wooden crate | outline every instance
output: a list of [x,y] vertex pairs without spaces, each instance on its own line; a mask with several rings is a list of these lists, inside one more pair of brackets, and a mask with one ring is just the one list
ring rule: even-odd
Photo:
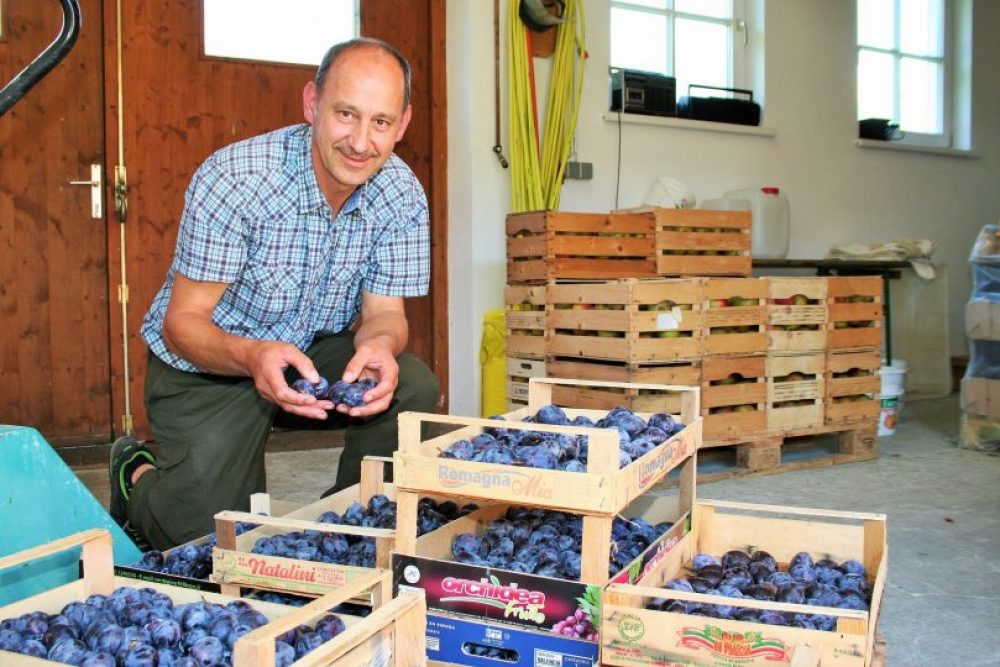
[[706,356],[762,354],[767,352],[768,338],[766,329],[767,315],[767,280],[752,278],[707,278],[704,290],[705,331],[704,352]]
[[881,387],[879,373],[881,365],[881,354],[875,350],[865,352],[852,352],[828,353],[826,358],[825,419],[827,424],[877,420],[880,412],[880,403],[879,399]]
[[[575,512],[568,513],[582,515],[581,571],[579,583],[602,586],[614,576],[628,580],[630,570],[633,576],[659,551],[661,546],[684,532],[694,498],[697,448],[677,464],[681,474],[677,477],[680,491],[675,509],[664,514],[647,514],[643,517],[652,524],[668,520],[676,525],[662,535],[632,562],[640,564],[634,568],[630,564],[614,575],[609,575],[612,523],[616,515],[603,515]],[[446,562],[445,566],[453,572],[461,568],[467,568],[470,574],[483,568],[455,562],[451,554],[451,545],[454,537],[463,533],[482,534],[490,522],[503,517],[510,504],[500,502],[487,505],[434,531],[418,538],[414,531],[408,531],[413,539],[402,537],[397,544],[395,554],[433,559]],[[398,520],[400,528],[416,525],[418,492],[399,490]],[[564,585],[567,580],[544,577],[540,575],[529,575],[528,579],[550,579]],[[515,574],[501,568],[489,568],[494,575],[501,573]],[[518,507],[535,506],[534,503],[514,503]],[[478,576],[467,576],[466,579],[477,580]],[[663,507],[672,507],[671,503],[665,502]],[[576,597],[576,590],[569,598]],[[399,570],[398,563],[393,570]]]
[[508,215],[506,221],[508,283],[544,282],[557,279],[608,279],[626,277],[656,277],[654,232],[654,222],[650,216],[626,212],[614,212],[609,214],[538,211]]
[[[391,575],[386,571],[369,570],[366,574],[341,590],[299,608],[247,599],[247,603],[269,619],[269,623],[239,638],[234,647],[234,664],[250,667],[264,667],[275,663],[275,638],[296,626],[314,623],[343,601],[365,595],[377,609],[364,618],[338,613],[346,625],[346,630],[295,663],[302,666],[328,664],[361,665],[374,656],[382,656],[380,664],[399,667],[423,664],[426,618],[426,607],[422,592],[416,591],[391,601]],[[81,548],[82,578],[0,608],[0,619],[16,617],[34,610],[56,615],[68,602],[83,601],[92,594],[110,594],[115,588],[136,585],[136,579],[114,576],[112,541],[109,531],[93,529],[79,533],[0,559],[0,571],[74,548]],[[238,598],[232,596],[152,582],[143,582],[143,586],[165,594],[177,605],[203,601],[224,605]],[[32,658],[0,650],[0,663],[6,666],[53,665],[57,663],[42,659]]]
[[699,359],[703,349],[703,314],[702,307],[703,281],[699,279],[669,279],[647,280],[624,279],[597,283],[566,283],[549,285],[548,336],[547,348],[549,356],[603,359],[629,363],[649,363]]
[[[393,598],[388,594],[380,594],[370,614],[315,650],[296,661],[293,666],[326,665],[350,666],[381,665],[388,667],[422,667],[426,665],[426,637],[427,617],[425,596],[422,590],[404,589]],[[331,608],[366,592],[366,582],[357,582],[318,599],[295,611],[247,634],[234,644],[234,665],[275,665],[275,639],[311,618],[320,618]],[[379,585],[392,577],[388,571],[377,571]]]
[[[526,409],[509,413],[505,421],[490,420],[410,412],[399,416],[399,448],[394,456],[394,477],[397,490],[408,490],[443,496],[478,499],[588,514],[608,516],[619,511],[661,479],[700,445],[702,421],[699,417],[698,387],[666,387],[658,385],[629,385],[638,388],[670,389],[682,395],[682,408],[676,417],[686,428],[626,467],[619,469],[619,439],[616,430],[524,423],[521,418],[552,402],[552,388],[565,380],[533,378],[529,383],[529,403]],[[590,452],[587,472],[579,473],[439,458],[441,451],[457,440],[475,438],[483,429],[499,426],[510,429],[588,436]],[[465,427],[426,441],[421,441],[420,427],[424,422]],[[605,411],[567,409],[569,417],[584,414],[596,420],[606,415]],[[401,530],[397,530],[397,542],[403,538]],[[591,382],[593,386],[611,384]]]
[[818,427],[824,425],[824,408],[826,355],[821,353],[783,356],[771,354],[767,358],[767,430],[772,431]]
[[[700,362],[677,362],[670,364],[631,364],[612,362],[551,358],[547,365],[547,376],[568,380],[592,380],[602,382],[697,386],[700,385]],[[567,383],[553,386],[553,403],[563,407],[582,408],[607,411],[615,407],[626,407],[634,412],[647,413],[660,412],[677,413],[681,410],[680,395],[672,391],[663,391],[655,389],[640,389],[610,386],[576,385]]]
[[751,272],[751,239],[750,235],[751,215],[750,211],[728,211],[701,209],[680,209],[654,208],[653,213],[656,224],[656,268],[659,275],[682,276],[710,276],[714,275],[749,276]]
[[546,326],[546,285],[508,285],[505,290],[505,326],[507,330],[506,347],[508,356],[522,358],[540,359],[544,358],[546,350],[545,330]]
[[[810,647],[820,650],[820,665],[841,665],[845,667],[872,667],[875,654],[876,632],[887,575],[888,563],[885,515],[699,500],[694,506],[691,531],[634,586],[614,584],[607,587],[602,607],[602,664],[617,667],[675,663],[710,667],[733,664],[761,667],[777,664],[818,664],[793,661]],[[860,611],[791,604],[743,598],[738,600],[660,588],[672,578],[684,575],[695,553],[701,552],[719,555],[734,549],[743,550],[749,545],[769,552],[784,566],[799,550],[840,562],[855,558],[865,564],[873,590],[871,609]],[[720,600],[745,608],[830,615],[837,619],[836,631],[812,630],[646,609],[653,598],[664,598],[720,605]]]
[[515,358],[508,356],[507,361],[507,395],[508,401],[518,401],[526,404],[528,396],[528,381],[534,377],[546,377],[547,371],[547,361],[535,359]]
[[[280,517],[268,517],[244,512],[224,511],[216,515],[217,543],[213,551],[213,569],[211,580],[219,584],[223,593],[237,595],[245,587],[304,595],[323,595],[341,588],[369,575],[374,568],[296,559],[252,553],[253,544],[260,538],[296,531],[308,530],[374,538],[376,546],[376,569],[390,567],[390,553],[394,546],[396,533],[394,529],[370,528],[338,524],[321,523],[317,519],[324,511],[334,511],[341,515],[354,501],[365,505],[373,495],[384,494],[391,500],[396,500],[397,493],[394,486],[383,482],[384,465],[391,459],[379,457],[366,457],[362,462],[362,482]],[[252,522],[260,526],[237,536],[234,529],[237,522]]]
[[827,277],[800,277],[792,278],[772,277],[766,279],[768,284],[768,304],[767,323],[769,352],[821,351],[827,348]]
[[828,312],[827,335],[829,349],[844,349],[877,348],[881,346],[883,335],[883,279],[879,276],[864,276],[860,277],[829,277],[827,306]]
[[762,355],[754,357],[730,358],[705,358],[702,367],[702,408],[704,445],[710,445],[714,439],[741,436],[750,436],[764,432],[767,428],[767,397],[766,358]]

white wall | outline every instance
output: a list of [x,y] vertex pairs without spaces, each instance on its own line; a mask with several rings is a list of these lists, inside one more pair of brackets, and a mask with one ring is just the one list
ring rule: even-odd
[[[952,355],[966,354],[962,309],[971,289],[967,256],[978,229],[1000,217],[1000,186],[997,169],[1000,154],[1000,64],[1000,2],[974,0],[972,148],[977,158],[961,158],[860,148],[854,145],[856,134],[854,79],[854,0],[766,0],[766,102],[762,124],[777,130],[774,138],[626,124],[622,126],[620,206],[639,205],[654,177],[669,175],[689,185],[700,200],[715,197],[729,189],[767,184],[780,186],[790,199],[792,216],[789,258],[822,258],[833,243],[890,241],[899,238],[929,238],[938,245],[933,258],[949,265],[949,324]],[[492,2],[448,0],[449,226],[450,409],[455,415],[479,413],[479,345],[483,312],[502,306],[505,269],[503,222],[509,203],[509,177],[492,154],[494,126]],[[588,61],[576,143],[577,159],[594,163],[594,180],[566,182],[560,209],[605,212],[614,207],[618,126],[600,118],[607,105],[607,1],[586,0]],[[501,2],[501,51],[503,46],[507,2]],[[508,148],[505,110],[502,114],[504,148]],[[505,78],[501,96],[506,104]]]

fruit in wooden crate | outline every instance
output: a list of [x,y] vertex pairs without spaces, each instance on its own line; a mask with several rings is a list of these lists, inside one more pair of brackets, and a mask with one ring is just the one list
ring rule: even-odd
[[[216,542],[215,533],[211,533],[203,544],[186,544],[172,550],[166,556],[160,551],[155,549],[145,552],[139,562],[131,566],[138,569],[197,579],[206,579],[212,570],[212,555],[211,550]],[[238,522],[235,527],[236,534],[239,535],[255,527],[254,523]]]
[[[376,563],[376,551],[374,538],[313,530],[305,530],[258,538],[251,549],[253,553],[298,559],[331,564],[342,564],[361,567],[374,567]],[[381,494],[371,496],[366,507],[357,502],[352,503],[342,516],[333,511],[325,511],[316,520],[321,523],[392,529],[396,526],[396,503]],[[476,504],[470,503],[460,508],[454,502],[446,501],[439,504],[431,498],[421,498],[418,502],[418,534],[422,535],[477,509]]]
[[[0,621],[0,649],[69,664],[85,665],[89,667],[155,665],[181,667],[228,664],[232,659],[232,650],[238,638],[268,622],[267,618],[243,600],[234,600],[225,605],[203,602],[175,605],[169,596],[150,588],[119,587],[109,595],[92,595],[84,602],[70,602],[57,614],[32,612]],[[318,620],[315,630],[304,625],[291,630],[276,641],[277,665],[285,667],[344,630],[344,622],[332,613]]]
[[[556,434],[510,429],[499,426],[489,428],[471,440],[457,440],[439,452],[439,456],[443,458],[577,472],[585,472],[588,455],[587,437],[567,434]],[[648,423],[626,408],[616,407],[595,424],[583,414],[570,421],[559,407],[543,406],[534,416],[526,417],[523,422],[618,429],[620,439],[620,452],[619,467],[625,467],[680,431],[685,427],[664,412],[651,415]],[[502,417],[492,417],[502,422]]]
[[[451,552],[454,560],[474,565],[503,568],[519,572],[576,580],[580,578],[583,528],[582,517],[548,510],[518,507],[510,507],[504,517],[490,522],[481,534],[461,533],[452,539]],[[622,570],[672,525],[668,522],[652,525],[640,518],[627,520],[619,517],[613,520],[608,571],[610,576]]]
[[[865,567],[857,560],[848,560],[839,564],[829,559],[814,560],[808,552],[800,552],[791,558],[787,570],[781,570],[775,559],[765,551],[749,553],[733,549],[717,560],[713,554],[696,553],[689,567],[689,577],[671,579],[664,587],[664,596],[650,601],[649,608],[674,612],[831,631],[836,627],[836,617],[820,614],[806,614],[740,607],[738,600],[743,598],[844,609],[866,610],[870,607],[871,587]],[[702,592],[727,598],[726,602],[706,604],[673,600],[669,596],[668,590]],[[723,578],[718,579],[719,569]]]

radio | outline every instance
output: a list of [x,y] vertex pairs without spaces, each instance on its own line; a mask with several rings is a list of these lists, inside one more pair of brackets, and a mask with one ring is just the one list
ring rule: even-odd
[[615,68],[611,68],[609,72],[610,78],[610,111],[662,116],[674,116],[676,112],[676,78],[649,72]]

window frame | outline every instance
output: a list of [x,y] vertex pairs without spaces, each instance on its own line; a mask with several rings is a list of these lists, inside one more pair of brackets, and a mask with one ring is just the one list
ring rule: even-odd
[[[750,0],[732,0],[732,18],[717,18],[675,10],[674,0],[665,0],[667,6],[663,9],[633,4],[627,0],[609,0],[608,9],[610,20],[610,12],[615,8],[647,13],[666,18],[666,61],[664,71],[667,76],[675,76],[676,68],[676,53],[675,22],[677,18],[700,21],[727,27],[729,32],[726,58],[728,70],[726,88],[752,89],[754,81],[752,64],[753,52],[749,47],[750,15]],[[609,68],[620,68],[623,66],[613,63],[609,57]],[[609,48],[615,37],[609,29]],[[677,96],[687,95],[687,91],[677,90]],[[755,99],[759,96],[755,93]]]
[[857,120],[861,120],[859,80],[861,53],[868,52],[888,55],[893,57],[893,117],[891,121],[898,122],[901,117],[901,64],[904,59],[913,59],[936,63],[941,67],[941,77],[939,99],[942,128],[940,133],[921,133],[909,131],[901,127],[903,137],[893,142],[917,146],[948,148],[954,146],[954,112],[955,102],[954,79],[956,31],[955,9],[953,0],[942,0],[942,48],[940,57],[911,54],[901,51],[900,18],[900,4],[906,0],[894,0],[893,45],[890,49],[861,45],[858,33],[860,17],[859,4],[865,0],[856,0],[854,4],[858,16],[855,22],[855,78],[856,106],[855,113]]
[[[200,0],[198,4],[199,12],[199,39],[200,56],[202,60],[212,61],[242,63],[257,63],[274,66],[310,69],[315,69],[320,62],[309,63],[287,60],[277,60],[261,57],[241,55],[228,55],[213,53],[208,53],[207,44],[207,21],[205,0]],[[352,33],[355,38],[361,35],[361,0],[352,0],[353,24]]]

